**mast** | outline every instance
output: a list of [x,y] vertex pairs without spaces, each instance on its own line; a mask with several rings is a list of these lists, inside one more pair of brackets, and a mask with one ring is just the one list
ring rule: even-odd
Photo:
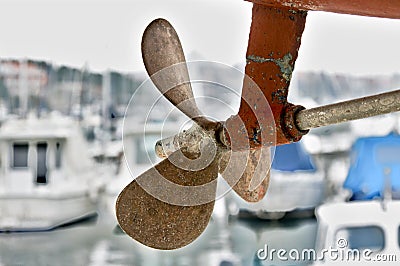
[[102,87],[102,127],[105,132],[109,133],[111,126],[111,119],[109,114],[111,105],[111,75],[110,71],[107,71],[107,72],[103,74]]
[[19,98],[19,113],[22,118],[26,118],[28,110],[28,100],[29,96],[28,83],[28,64],[26,59],[21,59],[19,63],[19,76],[18,80]]

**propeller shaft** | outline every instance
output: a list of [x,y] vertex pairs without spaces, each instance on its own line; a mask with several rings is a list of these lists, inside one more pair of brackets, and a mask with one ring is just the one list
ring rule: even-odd
[[351,100],[310,109],[305,109],[298,112],[295,118],[297,126],[300,130],[307,130],[313,128],[355,120],[389,113],[400,111],[400,90],[370,96]]

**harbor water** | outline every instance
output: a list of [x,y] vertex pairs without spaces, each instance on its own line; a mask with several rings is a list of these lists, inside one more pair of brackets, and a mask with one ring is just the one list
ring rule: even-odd
[[67,226],[46,232],[4,233],[0,234],[0,266],[32,265],[90,265],[95,266],[120,265],[249,265],[306,265],[310,262],[302,261],[290,262],[273,259],[260,257],[257,253],[261,249],[267,246],[269,250],[274,249],[307,249],[314,247],[317,228],[317,221],[313,218],[272,221],[256,219],[245,219],[231,218],[227,220],[212,219],[204,233],[195,242],[181,249],[170,251],[162,251],[149,248],[142,245],[120,231],[112,217],[105,215],[100,211],[97,218],[86,222]]

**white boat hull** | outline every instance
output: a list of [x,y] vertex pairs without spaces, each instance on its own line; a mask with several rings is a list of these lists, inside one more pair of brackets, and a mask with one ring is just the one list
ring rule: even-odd
[[87,218],[92,217],[96,215],[96,204],[90,199],[89,195],[82,194],[80,195],[65,195],[65,197],[59,195],[56,197],[11,197],[9,196],[0,198],[0,231],[6,232],[19,231],[41,231],[50,230],[66,224],[72,223]]
[[274,171],[271,174],[269,187],[264,199],[256,203],[247,203],[234,193],[230,193],[232,198],[236,205],[239,211],[244,211],[252,213],[261,218],[274,219],[282,218],[285,213],[294,211],[311,210],[323,202],[325,195],[325,182],[321,173],[304,173],[282,174]]

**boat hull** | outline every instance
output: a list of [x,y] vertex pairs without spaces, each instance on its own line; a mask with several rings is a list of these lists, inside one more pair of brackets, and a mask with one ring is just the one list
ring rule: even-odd
[[320,204],[322,203],[325,197],[325,182],[321,173],[303,173],[283,174],[274,171],[271,175],[269,188],[264,199],[256,203],[249,203],[242,200],[236,195],[231,195],[231,199],[235,202],[239,212],[257,216],[257,217],[265,219],[281,219],[285,214],[296,211],[298,212],[312,210]]
[[83,194],[81,195],[68,195],[53,197],[13,197],[9,196],[5,197],[0,197],[0,232],[44,231],[51,230],[61,226],[79,221],[96,216],[96,204],[90,199],[89,195]]

